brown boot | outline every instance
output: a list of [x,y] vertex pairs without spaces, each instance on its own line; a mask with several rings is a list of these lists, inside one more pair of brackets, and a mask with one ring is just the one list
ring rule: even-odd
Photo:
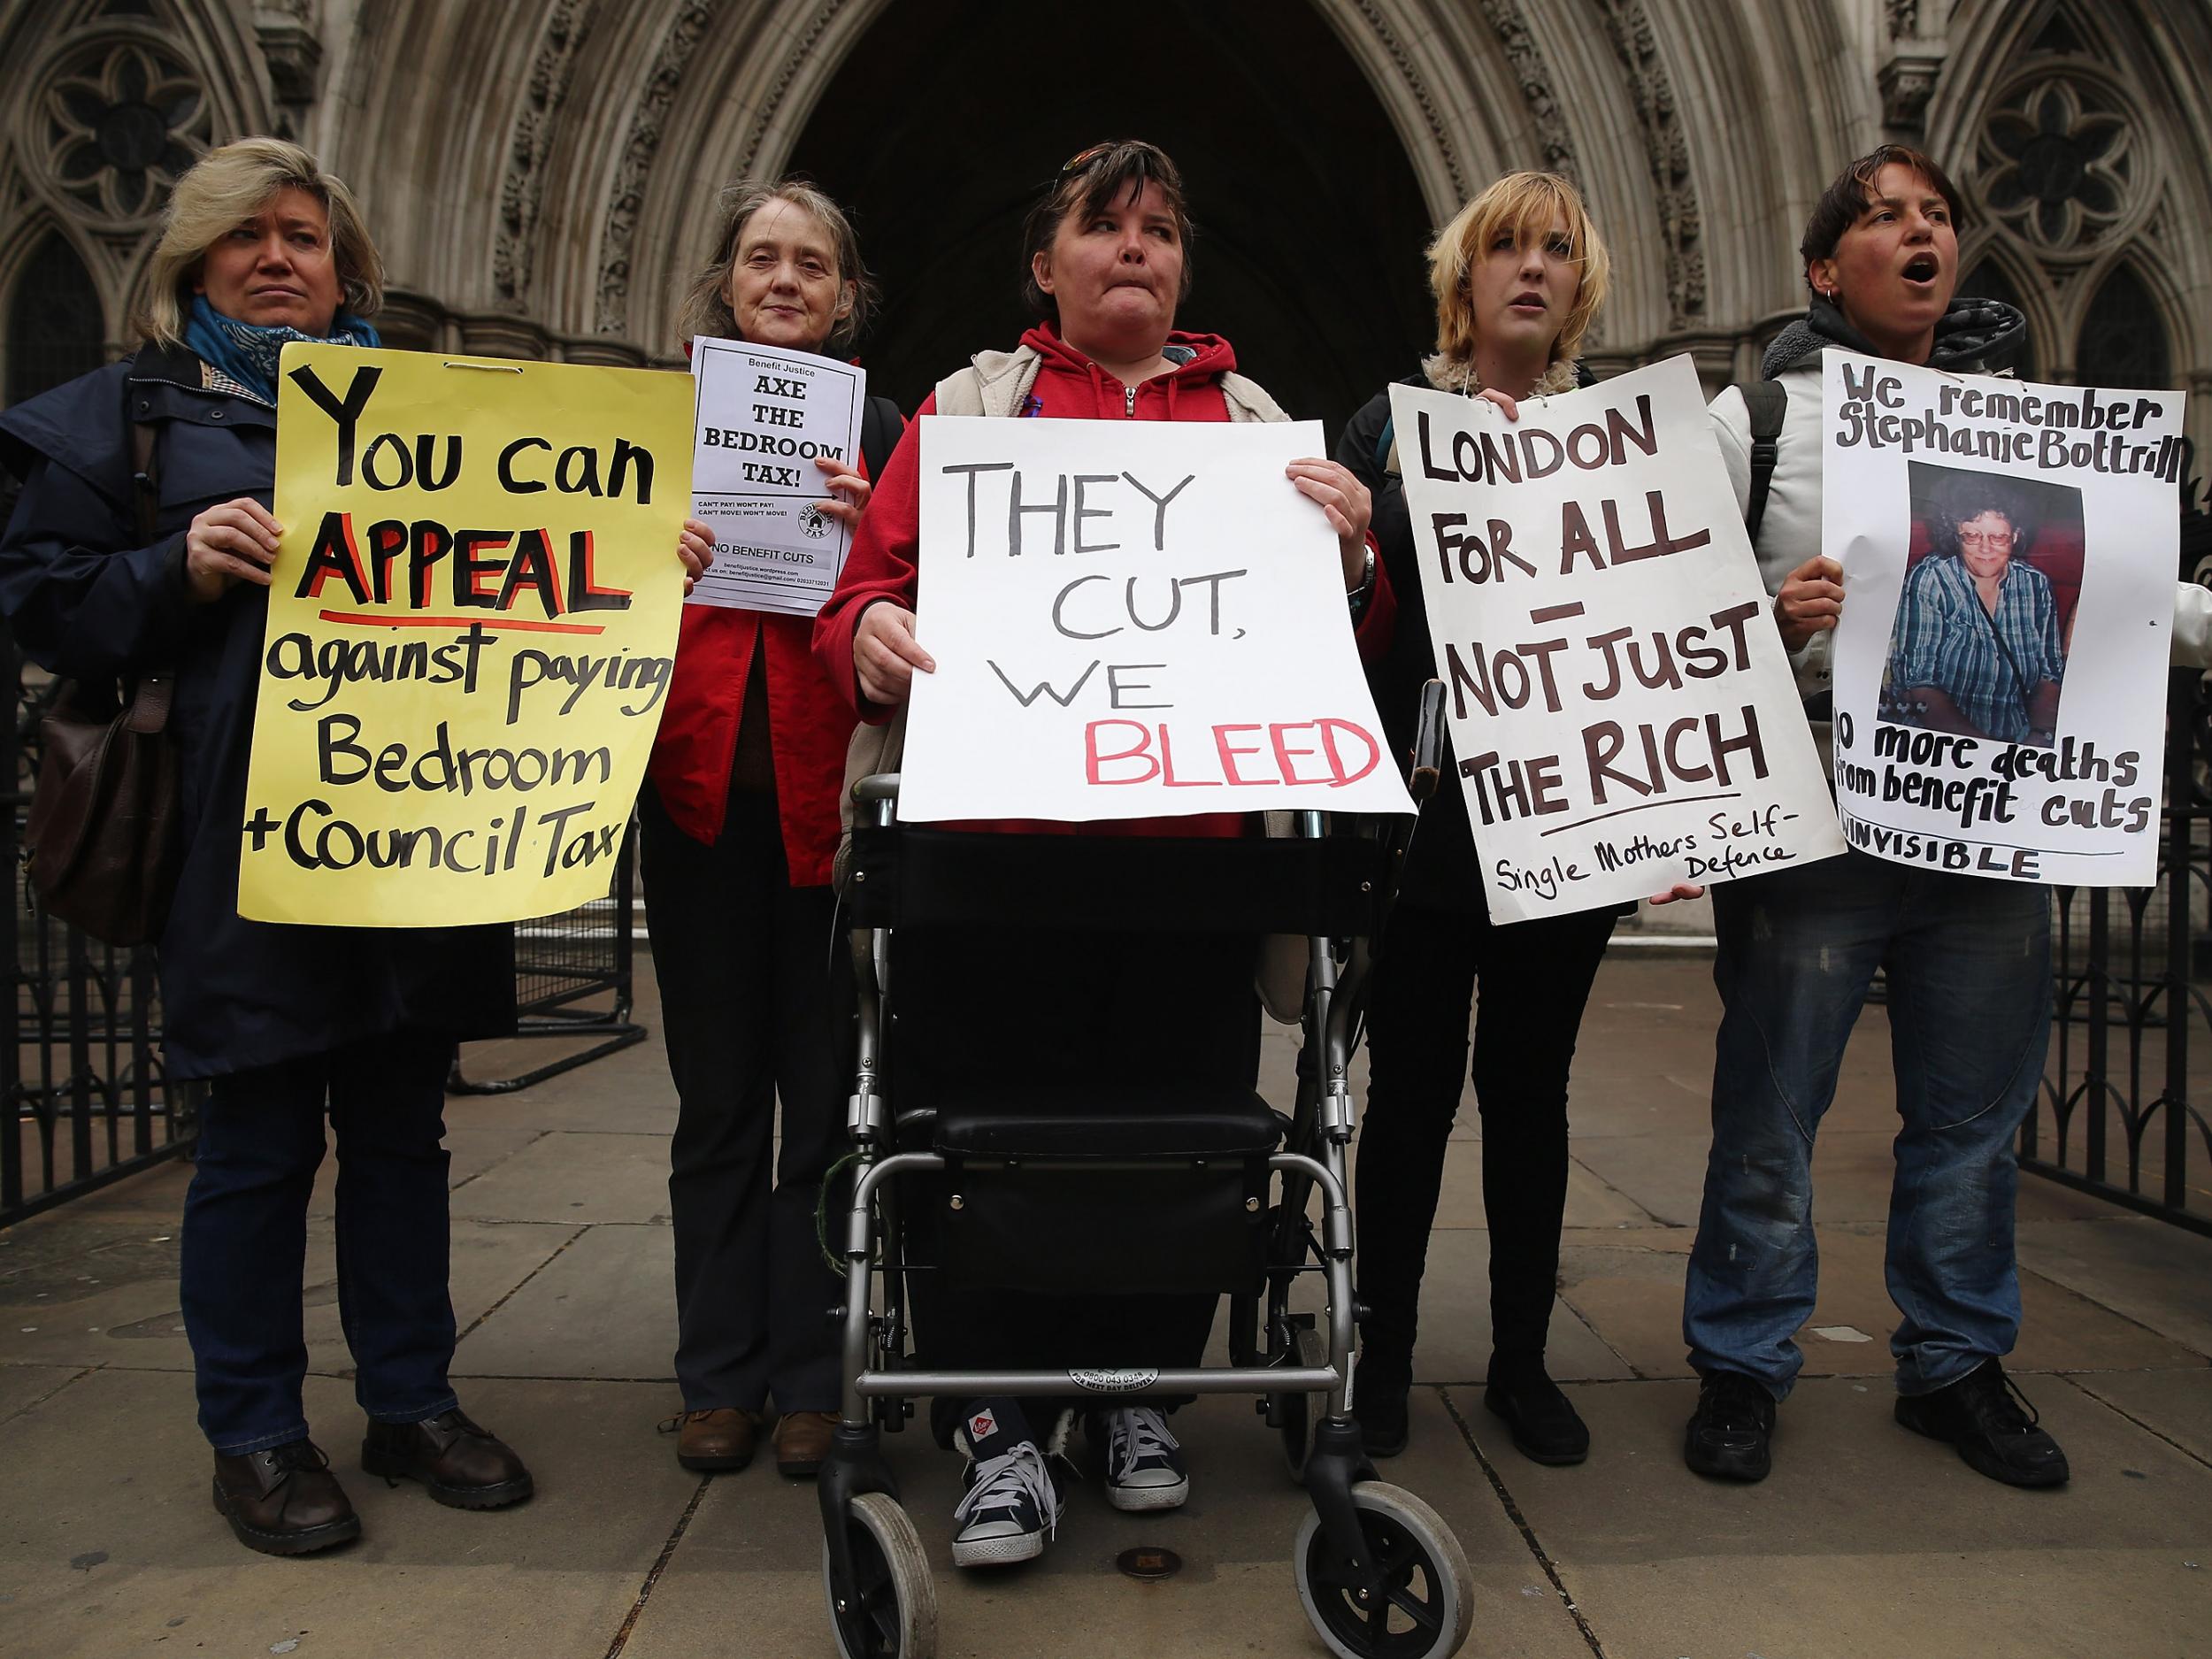
[[454,1407],[433,1417],[410,1425],[370,1421],[361,1452],[364,1471],[393,1480],[408,1478],[422,1482],[434,1501],[450,1507],[480,1509],[504,1507],[531,1497],[534,1489],[533,1478],[512,1449]]
[[731,1472],[748,1466],[755,1453],[762,1413],[740,1408],[725,1408],[684,1412],[672,1421],[678,1436],[677,1455],[680,1466],[699,1472]]
[[829,1455],[833,1434],[841,1418],[838,1411],[803,1411],[784,1413],[777,1424],[773,1437],[778,1472],[787,1477],[802,1478],[816,1476]]
[[360,1522],[335,1477],[329,1472],[327,1458],[308,1440],[303,1439],[271,1448],[242,1455],[215,1454],[212,1493],[215,1508],[225,1517],[239,1540],[250,1549],[275,1555],[311,1553],[358,1537]]

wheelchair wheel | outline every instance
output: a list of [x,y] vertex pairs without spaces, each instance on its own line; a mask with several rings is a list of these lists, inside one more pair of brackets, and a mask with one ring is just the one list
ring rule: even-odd
[[1339,1659],[1448,1659],[1463,1645],[1471,1625],[1473,1590],[1471,1567],[1455,1535],[1432,1508],[1410,1494],[1386,1483],[1369,1480],[1351,1488],[1368,1550],[1382,1574],[1385,1588],[1379,1598],[1356,1589],[1337,1573],[1317,1513],[1308,1515],[1297,1537],[1293,1564],[1300,1599],[1317,1632]]
[[824,1550],[824,1581],[832,1624],[841,1659],[933,1659],[936,1651],[937,1610],[933,1578],[916,1531],[903,1509],[888,1495],[871,1493],[854,1499],[847,1519],[856,1582],[847,1586],[838,1585],[826,1542]]

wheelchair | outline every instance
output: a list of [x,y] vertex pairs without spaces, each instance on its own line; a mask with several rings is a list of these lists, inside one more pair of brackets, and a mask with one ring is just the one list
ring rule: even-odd
[[[855,1087],[849,1110],[856,1175],[842,1217],[841,1419],[818,1479],[827,1611],[843,1659],[928,1659],[936,1650],[937,1606],[931,1565],[882,1454],[879,1434],[902,1429],[917,1397],[1056,1396],[1104,1407],[1151,1394],[1254,1394],[1312,1504],[1291,1545],[1293,1578],[1304,1610],[1327,1647],[1344,1659],[1446,1659],[1463,1645],[1473,1615],[1471,1567],[1450,1528],[1419,1497],[1378,1479],[1352,1415],[1355,1346],[1354,1237],[1346,1156],[1356,1120],[1348,1077],[1365,979],[1415,820],[1333,821],[1317,810],[1278,816],[1266,839],[1018,836],[900,824],[895,773],[862,780],[847,887],[859,998]],[[1296,1100],[1286,1116],[1248,1088],[1204,1091],[1166,1078],[1139,1099],[1060,1076],[1018,1091],[899,1109],[897,934],[1005,912],[1010,890],[1057,929],[1136,932],[1159,924],[1303,941],[1306,954]],[[1111,1250],[1117,1290],[1228,1295],[1230,1366],[954,1370],[917,1364],[908,1335],[913,1277],[1016,1274],[1025,1290],[1091,1290],[1102,1250]],[[1442,687],[1425,689],[1410,783],[1417,803],[1436,788]],[[1325,1313],[1294,1310],[1292,1292],[1309,1275],[1325,1287]],[[1065,1263],[1037,1240],[1092,1239]],[[910,1242],[919,1234],[935,1262],[916,1260]]]

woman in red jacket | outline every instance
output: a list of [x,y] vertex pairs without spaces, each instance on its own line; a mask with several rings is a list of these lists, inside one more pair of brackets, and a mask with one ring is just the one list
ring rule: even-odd
[[[902,941],[899,972],[901,1108],[936,1099],[939,1090],[1065,1075],[1140,1090],[1163,1078],[1250,1088],[1256,1069],[1258,1028],[1249,943],[1195,936],[1086,938],[1081,950],[1041,955],[1036,933],[979,926]],[[1225,340],[1173,330],[1174,313],[1189,288],[1188,225],[1178,170],[1155,146],[1133,142],[1096,146],[1071,159],[1043,190],[1025,222],[1025,298],[1040,319],[1012,354],[987,353],[939,387],[919,413],[1202,421],[1286,419],[1261,388],[1239,375]],[[1212,1296],[1027,1296],[950,1289],[915,1283],[917,1340],[966,1367],[1198,1363],[1214,1310]],[[815,651],[865,720],[884,721],[933,662],[917,637],[914,605],[919,516],[918,426],[895,449],[837,588],[816,623]],[[1051,1404],[995,1398],[960,1405],[956,1439],[971,1457],[952,1548],[956,1564],[979,1567],[1036,1556],[1061,1513],[1052,1461]],[[1140,1511],[1180,1505],[1189,1486],[1180,1449],[1159,1408],[1134,1403],[1094,1416],[1089,1431],[1104,1442],[1107,1495],[1118,1508]],[[1368,534],[1369,492],[1340,465],[1302,458],[1286,472],[1338,534],[1346,586],[1365,647],[1387,629],[1390,606]],[[1175,835],[1240,834],[1244,820],[1226,815],[1109,824],[999,826],[1032,830]]]
[[[817,1472],[836,1419],[835,1333],[824,1314],[841,1294],[817,1243],[814,1217],[821,1182],[842,1146],[848,988],[837,970],[829,865],[839,833],[838,795],[853,713],[809,652],[810,618],[694,603],[685,608],[672,686],[640,803],[645,896],[669,1058],[680,1102],[670,1179],[678,1307],[678,1461],[695,1471],[734,1471],[750,1462],[768,1402],[780,1413],[774,1438],[779,1471],[795,1476]],[[802,180],[740,184],[723,193],[715,259],[695,280],[685,311],[686,332],[817,353],[846,348],[864,322],[872,291],[849,222],[834,201]],[[823,457],[825,514],[856,526],[869,498],[868,472]],[[895,406],[872,398],[863,426],[863,465],[872,472],[902,426]],[[771,1148],[780,1099],[781,1154],[772,1171]]]

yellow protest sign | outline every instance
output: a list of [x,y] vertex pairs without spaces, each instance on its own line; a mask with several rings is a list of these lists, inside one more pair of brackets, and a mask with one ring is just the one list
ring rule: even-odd
[[606,894],[670,680],[684,582],[675,548],[690,499],[692,382],[683,374],[291,344],[280,360],[274,512],[284,531],[273,568],[242,835],[239,912],[250,920],[405,927],[510,920],[554,913]]

